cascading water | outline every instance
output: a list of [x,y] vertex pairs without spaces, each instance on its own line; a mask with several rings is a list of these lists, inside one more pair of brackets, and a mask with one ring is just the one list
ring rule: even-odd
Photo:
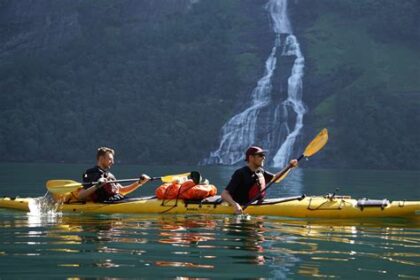
[[[270,0],[265,6],[270,15],[275,35],[274,45],[270,54],[265,63],[265,71],[263,76],[258,82],[251,95],[251,99],[246,109],[233,117],[221,128],[221,139],[218,149],[210,153],[209,157],[202,160],[201,164],[220,164],[231,165],[243,161],[245,148],[255,144],[262,146],[269,151],[269,155],[272,159],[270,163],[274,166],[284,166],[291,155],[295,142],[303,127],[303,116],[305,112],[305,108],[302,102],[302,83],[304,60],[297,38],[292,33],[291,25],[287,13],[287,0]],[[273,76],[279,56],[283,57],[294,56],[295,58],[287,86],[287,99],[279,104],[273,104],[273,99],[280,99],[272,94],[272,82]],[[293,129],[288,128],[294,117],[295,123]]]
[[[278,150],[273,159],[273,166],[285,166],[286,162],[290,157],[297,137],[300,133],[303,126],[303,116],[306,112],[305,107],[302,101],[302,83],[304,64],[304,58],[301,52],[299,44],[295,36],[290,34],[286,39],[285,49],[282,55],[292,55],[296,56],[288,82],[288,98],[275,109],[277,110],[281,110],[287,113],[288,107],[291,107],[296,115],[296,119],[294,128],[287,136],[283,143]],[[285,124],[287,131],[290,131],[286,120]]]

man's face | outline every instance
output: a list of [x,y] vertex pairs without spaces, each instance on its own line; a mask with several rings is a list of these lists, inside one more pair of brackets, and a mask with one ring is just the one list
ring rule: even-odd
[[264,153],[259,153],[249,156],[249,162],[255,166],[256,167],[262,167],[264,165],[265,155]]
[[99,163],[100,167],[104,168],[105,169],[110,169],[111,167],[114,163],[114,157],[112,153],[107,152],[105,155],[99,157]]

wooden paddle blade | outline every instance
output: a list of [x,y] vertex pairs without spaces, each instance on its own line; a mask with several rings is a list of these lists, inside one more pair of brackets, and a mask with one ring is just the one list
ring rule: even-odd
[[181,173],[183,174],[170,175],[164,176],[160,178],[162,182],[166,183],[170,183],[176,180],[183,182],[187,180],[188,180],[188,175],[189,177],[190,173]]
[[324,128],[309,144],[306,148],[303,154],[306,157],[312,156],[314,154],[324,147],[328,140],[328,132],[326,128]]
[[48,180],[46,184],[47,189],[50,193],[59,194],[63,194],[72,192],[84,186],[80,183],[72,180]]

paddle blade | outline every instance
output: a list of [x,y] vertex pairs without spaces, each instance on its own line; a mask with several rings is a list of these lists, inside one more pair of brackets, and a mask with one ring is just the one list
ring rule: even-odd
[[274,183],[278,183],[282,181],[285,177],[287,177],[291,170],[292,170],[291,168],[289,169],[276,180],[275,179]]
[[70,193],[83,187],[81,183],[71,180],[48,180],[46,184],[47,189],[50,193],[59,194],[63,194]]
[[183,182],[187,180],[188,180],[188,175],[189,177],[190,173],[181,173],[183,174],[170,175],[164,176],[160,178],[162,182],[166,183],[170,183],[176,180],[181,181],[179,182]]
[[312,156],[314,154],[324,147],[328,140],[328,132],[326,128],[324,128],[309,144],[306,148],[303,154],[306,157]]

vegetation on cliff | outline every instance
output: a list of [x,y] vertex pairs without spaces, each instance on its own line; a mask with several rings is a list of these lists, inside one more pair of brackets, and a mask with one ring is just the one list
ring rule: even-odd
[[415,169],[420,167],[420,134],[417,128],[420,124],[420,1],[390,1],[376,0],[354,1],[343,0],[335,1],[325,0],[323,1],[299,1],[299,7],[295,7],[295,17],[303,19],[299,27],[302,35],[307,64],[305,82],[305,96],[310,112],[306,118],[308,126],[316,130],[326,126],[330,129],[331,141],[317,163],[326,166],[377,168],[404,168]]
[[[265,59],[270,50],[273,38],[264,6],[265,1],[239,0],[165,1],[65,1],[47,5],[49,1],[39,1],[25,5],[15,1],[3,1],[0,5],[0,93],[0,161],[92,161],[97,146],[106,145],[118,149],[118,159],[127,162],[154,164],[196,163],[217,145],[220,128],[247,98],[263,70]],[[309,140],[320,127],[329,127],[331,139],[324,152],[312,161],[314,166],[335,166],[373,168],[420,168],[420,135],[417,128],[420,124],[420,5],[418,1],[366,0],[361,1],[339,0],[298,0],[289,3],[293,24],[302,46],[306,61],[304,84],[304,100],[310,112],[305,116],[305,135]]]

